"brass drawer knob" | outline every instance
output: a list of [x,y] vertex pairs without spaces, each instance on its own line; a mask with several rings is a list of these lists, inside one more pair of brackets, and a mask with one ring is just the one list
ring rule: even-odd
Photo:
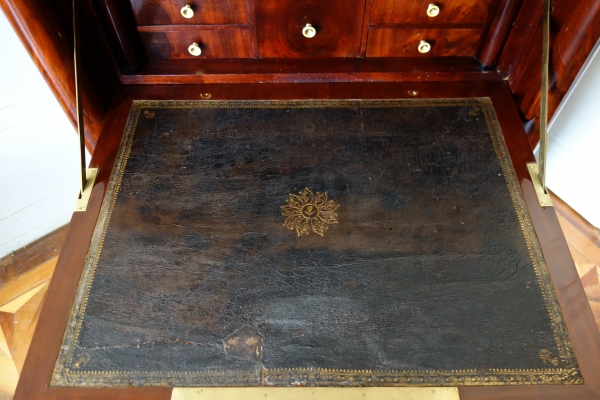
[[194,12],[191,7],[190,5],[185,5],[181,10],[181,15],[185,18],[189,19],[193,17],[194,16]]
[[427,42],[425,40],[421,40],[418,46],[418,51],[421,53],[428,53],[431,49],[431,45]]
[[306,26],[302,29],[302,33],[304,37],[309,38],[313,38],[316,34],[317,33],[315,28],[310,24],[306,24]]
[[201,49],[197,42],[196,44],[194,41],[188,48],[188,52],[193,56],[200,56],[201,54]]
[[438,16],[436,15],[439,15],[440,10],[438,6],[432,3],[428,5],[427,12],[428,17],[432,17],[431,18]]

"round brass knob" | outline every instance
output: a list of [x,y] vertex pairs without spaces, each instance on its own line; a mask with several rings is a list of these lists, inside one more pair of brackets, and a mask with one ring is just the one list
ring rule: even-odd
[[309,38],[313,38],[316,34],[317,33],[315,28],[310,24],[306,24],[306,26],[302,29],[302,33],[304,37]]
[[421,53],[428,53],[431,49],[431,45],[427,42],[425,40],[421,40],[418,47],[418,51]]
[[196,44],[194,41],[188,48],[188,52],[193,56],[200,56],[201,54],[201,49],[197,42]]
[[194,12],[191,7],[190,5],[185,5],[181,10],[181,15],[185,18],[189,19],[193,17],[194,16]]
[[432,18],[437,16],[439,14],[440,10],[438,6],[432,3],[428,5],[427,11],[427,15]]

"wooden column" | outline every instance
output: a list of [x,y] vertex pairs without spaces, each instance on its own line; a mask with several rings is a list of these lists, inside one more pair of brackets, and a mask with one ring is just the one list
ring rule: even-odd
[[491,18],[486,26],[487,27],[482,36],[476,58],[481,69],[484,70],[492,70],[496,68],[497,61],[510,31],[513,22],[521,4],[521,0],[501,0],[496,3],[496,8],[491,14]]

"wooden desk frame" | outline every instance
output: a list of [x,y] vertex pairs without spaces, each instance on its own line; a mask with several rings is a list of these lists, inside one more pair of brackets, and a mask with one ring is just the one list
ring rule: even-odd
[[74,214],[48,292],[14,398],[19,400],[82,399],[124,399],[169,400],[173,389],[165,387],[125,388],[51,388],[49,384],[75,293],[127,117],[133,100],[200,100],[202,95],[210,94],[211,100],[322,99],[379,99],[489,97],[492,101],[523,193],[552,278],[584,380],[584,385],[479,386],[475,387],[458,387],[461,400],[480,399],[600,399],[600,335],[553,208],[543,208],[539,205],[525,163],[535,161],[506,81],[484,82],[333,83],[287,84],[223,84],[213,85],[123,86],[118,89],[109,108],[90,166],[100,168],[87,211]]

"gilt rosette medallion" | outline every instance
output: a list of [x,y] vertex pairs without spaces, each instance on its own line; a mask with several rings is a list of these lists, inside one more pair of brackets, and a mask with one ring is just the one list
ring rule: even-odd
[[319,235],[323,236],[331,224],[338,224],[338,216],[335,212],[339,206],[333,200],[329,200],[327,192],[317,192],[314,194],[309,188],[305,188],[296,195],[290,193],[286,200],[287,205],[281,207],[282,215],[286,217],[284,226],[291,230],[295,230],[298,236],[304,235],[308,235],[311,231]]

